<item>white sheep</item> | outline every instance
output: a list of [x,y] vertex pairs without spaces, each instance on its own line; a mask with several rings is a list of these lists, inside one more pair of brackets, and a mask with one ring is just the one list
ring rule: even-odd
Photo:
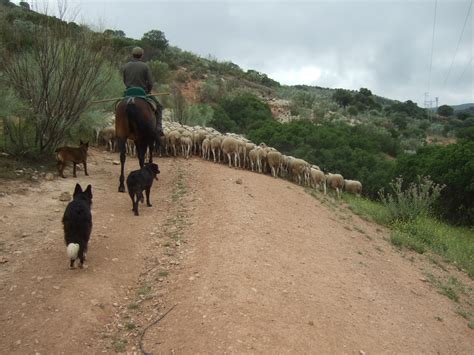
[[267,153],[267,159],[268,165],[271,171],[271,173],[273,177],[277,177],[279,175],[281,167],[282,161],[282,155],[280,152],[271,150]]
[[206,160],[208,160],[210,159],[210,155],[211,141],[207,136],[202,142],[201,148],[202,152],[202,158]]
[[340,198],[342,189],[344,186],[344,179],[342,175],[340,174],[334,174],[328,173],[326,176],[326,183],[327,187],[336,190],[337,197]]
[[238,167],[240,163],[239,152],[240,143],[239,142],[236,138],[228,136],[226,136],[223,140],[221,146],[221,148],[224,154],[228,159],[229,167],[232,167],[232,155],[234,158],[234,167]]
[[221,160],[221,146],[223,138],[223,136],[219,134],[215,136],[213,136],[210,140],[210,148],[213,155],[214,163],[219,162],[220,164]]
[[315,168],[312,166],[310,169],[310,184],[312,188],[317,188],[321,191],[321,188],[326,196],[326,177],[324,173],[320,170]]
[[360,196],[362,191],[362,185],[360,181],[354,180],[350,180],[346,179],[345,181],[344,179],[344,190],[348,192],[349,193],[356,194],[354,195]]
[[115,131],[115,127],[111,126],[103,128],[98,135],[105,141],[106,145],[106,149],[110,149],[111,153],[115,151],[115,144],[116,138]]

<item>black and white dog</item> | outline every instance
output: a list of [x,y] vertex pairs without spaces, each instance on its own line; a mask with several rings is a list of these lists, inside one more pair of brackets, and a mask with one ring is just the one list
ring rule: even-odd
[[67,254],[70,260],[70,268],[74,268],[75,261],[78,257],[80,262],[79,267],[83,268],[89,240],[92,229],[92,217],[91,213],[92,197],[92,188],[89,184],[84,192],[80,185],[76,184],[73,196],[73,200],[67,205],[62,221],[64,226],[64,236],[67,247]]

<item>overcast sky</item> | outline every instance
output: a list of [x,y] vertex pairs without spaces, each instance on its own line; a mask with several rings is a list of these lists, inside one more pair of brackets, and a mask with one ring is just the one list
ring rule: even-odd
[[[210,55],[222,61],[232,61],[244,69],[255,69],[284,84],[303,84],[334,88],[357,89],[367,86],[374,94],[402,101],[412,100],[424,107],[425,92],[430,92],[431,100],[439,96],[439,104],[458,104],[474,102],[473,55],[473,15],[472,0],[402,0],[395,1],[377,0],[362,1],[350,0],[308,0],[304,1],[250,0],[193,1],[173,0],[165,1],[69,0],[69,8],[77,7],[81,10],[75,21],[100,27],[123,30],[127,36],[138,39],[149,30],[158,29],[164,32],[170,44],[206,57]],[[49,11],[53,12],[55,6],[51,5]],[[434,46],[432,46],[434,20]]]

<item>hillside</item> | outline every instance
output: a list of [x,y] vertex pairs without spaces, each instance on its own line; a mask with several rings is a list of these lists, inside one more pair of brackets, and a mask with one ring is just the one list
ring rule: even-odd
[[[458,305],[438,292],[430,277],[445,279],[447,270],[469,291],[474,286],[472,280],[440,261],[441,268],[412,252],[401,252],[387,241],[387,231],[352,214],[344,205],[321,196],[317,199],[306,193],[303,188],[285,181],[196,159],[164,158],[159,160],[162,173],[151,192],[153,208],[140,207],[141,217],[133,217],[129,195],[117,193],[119,167],[113,164],[118,155],[94,149],[91,153],[88,178],[79,170],[77,179],[40,180],[35,183],[20,180],[0,181],[1,234],[3,238],[0,251],[0,335],[0,352],[11,354],[38,353],[106,353],[139,351],[143,331],[143,351],[191,353],[213,352],[258,353],[290,352],[359,353],[469,353],[474,345],[474,339],[465,319],[454,312]],[[62,235],[61,216],[67,203],[57,200],[62,192],[72,192],[75,182],[93,185],[93,230],[86,269],[69,270]],[[136,159],[128,159],[127,171],[137,167]],[[156,320],[171,309],[157,325]]]

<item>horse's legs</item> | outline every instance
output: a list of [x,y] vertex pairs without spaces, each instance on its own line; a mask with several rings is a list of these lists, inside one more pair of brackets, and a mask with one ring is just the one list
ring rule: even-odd
[[147,147],[147,145],[137,141],[136,146],[137,150],[137,154],[139,162],[140,168],[143,168],[144,164],[145,155]]
[[154,150],[155,142],[150,142],[148,146],[149,150],[149,163],[153,163],[153,152]]
[[121,170],[120,179],[119,192],[125,192],[124,179],[124,168],[126,157],[126,139],[122,138],[117,138],[118,142],[120,153]]

